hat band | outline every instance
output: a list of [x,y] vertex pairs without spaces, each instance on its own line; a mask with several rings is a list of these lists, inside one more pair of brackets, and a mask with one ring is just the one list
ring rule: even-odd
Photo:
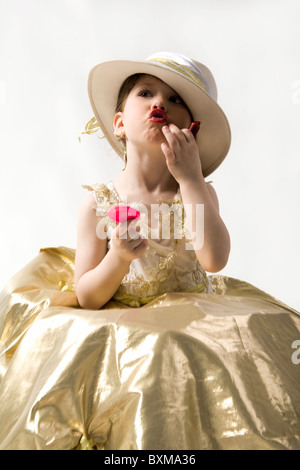
[[183,75],[192,81],[204,91],[207,93],[207,89],[203,83],[193,71],[188,67],[175,61],[162,58],[152,58],[147,60],[154,62],[159,62]]

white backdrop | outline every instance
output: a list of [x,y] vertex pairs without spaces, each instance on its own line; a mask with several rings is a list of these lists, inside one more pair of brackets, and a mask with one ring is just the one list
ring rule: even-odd
[[109,148],[107,143],[94,136],[84,136],[78,143],[78,135],[92,114],[86,90],[88,72],[97,62],[119,58],[140,60],[157,51],[166,50],[178,52],[202,61],[213,71],[218,85],[219,101],[231,123],[233,141],[229,155],[220,168],[210,177],[219,196],[222,216],[230,231],[232,243],[231,257],[222,274],[246,280],[300,311],[299,277],[299,254],[300,108],[300,1],[293,0],[113,0],[0,0],[0,130],[1,134],[0,147],[1,162],[0,183],[1,218],[0,245],[0,288],[17,271],[36,255],[40,247],[61,245],[75,248],[78,209],[86,193],[80,185],[111,180],[122,169],[122,162]]

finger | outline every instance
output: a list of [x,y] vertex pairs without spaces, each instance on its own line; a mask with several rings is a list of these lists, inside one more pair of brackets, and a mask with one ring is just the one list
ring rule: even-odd
[[125,221],[125,222],[118,224],[118,225],[115,230],[115,237],[121,239],[126,239],[128,235],[127,233],[128,227],[128,221]]
[[115,230],[115,234],[116,238],[124,239],[129,238],[133,238],[133,236],[130,236],[129,232],[130,232],[134,235],[136,235],[136,225],[139,221],[134,219],[129,219],[124,222],[118,224],[117,228]]
[[178,129],[180,128],[174,125],[176,124],[170,124],[169,128],[173,135],[177,138],[179,142],[185,142],[186,140],[186,133],[182,131],[186,130],[184,129]]
[[182,129],[182,133],[183,133],[185,137],[187,142],[190,143],[195,141],[195,138],[193,134],[190,130],[191,129]]
[[175,155],[173,151],[166,143],[162,143],[161,146],[161,148],[165,156],[167,161],[170,163],[172,163],[176,159]]
[[128,247],[131,251],[135,251],[142,243],[143,245],[143,243],[145,239],[140,237],[137,239],[133,239],[128,242]]
[[170,128],[171,127],[165,126],[162,129],[162,130],[167,142],[172,150],[176,153],[177,152],[180,150],[180,142],[177,136],[175,127],[177,126],[172,127],[172,132]]
[[128,235],[130,239],[135,239],[140,238],[140,227],[138,224],[137,226],[138,222],[137,220],[131,220],[128,225]]
[[140,256],[145,249],[147,248],[148,244],[148,240],[146,239],[142,239],[141,243],[137,246],[134,250],[135,255]]
[[176,138],[180,144],[184,144],[186,141],[186,136],[182,129],[178,128],[176,125],[172,124],[170,124],[169,129],[171,132]]

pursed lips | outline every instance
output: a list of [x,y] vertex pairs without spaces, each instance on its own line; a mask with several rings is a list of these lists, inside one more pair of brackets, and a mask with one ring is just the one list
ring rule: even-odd
[[153,122],[164,124],[168,122],[167,115],[164,110],[155,108],[151,111],[149,115],[149,119]]

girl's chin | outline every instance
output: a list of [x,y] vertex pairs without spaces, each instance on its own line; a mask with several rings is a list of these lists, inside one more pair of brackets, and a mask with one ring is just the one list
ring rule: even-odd
[[148,132],[137,139],[136,138],[134,143],[132,144],[135,145],[145,150],[149,147],[149,150],[152,150],[157,147],[158,151],[161,147],[161,143],[166,143],[166,140],[160,128],[153,128],[148,131]]
[[146,138],[147,142],[151,143],[151,144],[160,146],[162,142],[163,143],[166,142],[165,138],[160,128],[155,128],[157,129],[151,129],[151,132],[148,133]]

